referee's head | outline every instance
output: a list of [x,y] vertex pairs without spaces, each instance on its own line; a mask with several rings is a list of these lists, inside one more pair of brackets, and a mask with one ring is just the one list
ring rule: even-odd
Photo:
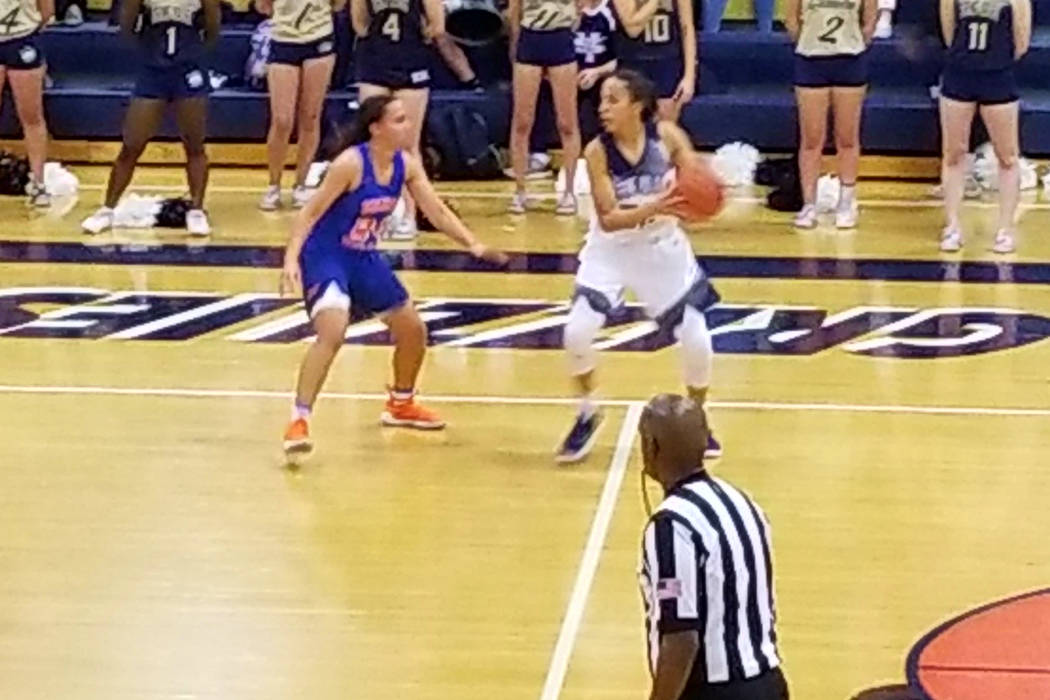
[[703,457],[707,443],[709,430],[704,410],[693,399],[673,394],[660,394],[650,400],[643,411],[639,425],[645,474],[657,481],[667,490],[686,477],[703,469]]

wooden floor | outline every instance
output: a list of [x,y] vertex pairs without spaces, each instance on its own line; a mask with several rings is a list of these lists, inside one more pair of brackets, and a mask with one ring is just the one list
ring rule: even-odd
[[[422,389],[451,426],[437,435],[382,430],[376,425],[390,352],[358,325],[334,369],[315,419],[318,454],[299,472],[283,469],[278,448],[294,374],[303,350],[296,305],[275,306],[276,269],[244,257],[216,258],[222,245],[270,256],[286,235],[290,213],[262,214],[254,206],[265,177],[258,171],[217,170],[208,202],[216,234],[205,246],[175,231],[127,232],[82,239],[77,222],[98,204],[104,170],[83,169],[81,202],[31,216],[17,200],[0,202],[0,698],[15,700],[223,699],[626,700],[648,692],[636,569],[642,510],[633,430],[639,401],[679,385],[675,349],[627,350],[627,335],[648,343],[637,323],[611,330],[600,373],[608,418],[592,457],[579,467],[555,468],[550,454],[572,419],[563,358],[542,330],[557,326],[572,275],[522,263],[511,272],[462,271],[451,257],[436,255],[437,270],[405,254],[405,285],[430,308],[435,345],[426,364]],[[903,682],[905,656],[921,635],[960,612],[1048,584],[1050,408],[1050,205],[1030,195],[1017,254],[1000,258],[989,252],[995,211],[988,203],[967,205],[968,246],[960,256],[938,253],[939,211],[921,184],[862,183],[862,225],[857,232],[794,232],[786,216],[761,209],[757,192],[739,192],[722,217],[690,232],[735,320],[718,326],[712,417],[727,454],[711,468],[753,494],[773,520],[780,639],[795,699],[845,700],[865,688]],[[517,253],[573,254],[583,223],[542,212],[514,222],[502,214],[504,183],[442,186],[480,236]],[[181,173],[159,169],[142,171],[135,182],[178,195]],[[216,319],[246,298],[252,312],[190,328],[189,320]],[[449,251],[443,238],[426,234],[417,247]],[[183,326],[163,319],[187,312]]]

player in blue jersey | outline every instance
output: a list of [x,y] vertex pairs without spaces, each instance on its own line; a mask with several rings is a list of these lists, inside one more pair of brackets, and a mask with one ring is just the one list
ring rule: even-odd
[[578,101],[582,142],[588,142],[597,135],[600,130],[597,115],[598,106],[600,102],[600,82],[603,77],[613,72],[617,66],[615,46],[616,21],[608,0],[585,0],[580,7],[579,21],[575,31],[575,53],[579,72],[578,79],[579,90]]
[[[351,20],[357,39],[354,56],[359,98],[363,100],[376,95],[392,95],[399,98],[407,111],[413,135],[409,151],[418,161],[420,157],[421,136],[429,97],[431,51],[426,45],[427,38],[438,39],[445,33],[445,11],[441,0],[350,0]],[[403,215],[400,220],[391,222],[391,234],[394,238],[411,239],[416,235],[415,205],[411,198],[407,196]]]
[[1015,64],[1028,50],[1031,38],[1031,0],[940,0],[940,13],[943,38],[948,48],[940,92],[940,108],[943,150],[942,175],[947,223],[942,233],[940,247],[943,252],[954,252],[961,249],[963,243],[959,215],[965,187],[966,163],[972,121],[978,110],[986,127],[999,163],[999,211],[997,233],[991,250],[998,253],[1009,253],[1015,250],[1014,224],[1020,189],[1018,115],[1018,96],[1014,70]]
[[208,176],[208,164],[205,148],[207,100],[210,89],[208,72],[203,62],[206,45],[213,45],[219,34],[220,12],[218,0],[124,0],[121,9],[121,29],[127,33],[138,35],[144,59],[136,79],[131,102],[125,116],[122,146],[109,176],[104,205],[81,224],[85,232],[95,234],[111,228],[113,221],[113,210],[131,180],[138,159],[159,126],[169,103],[174,103],[175,119],[187,158],[186,166],[191,203],[186,219],[187,230],[192,235],[210,235],[211,229],[203,204]]
[[465,247],[476,257],[497,264],[506,263],[506,256],[481,244],[435,193],[418,160],[408,152],[413,142],[414,130],[402,101],[392,96],[374,96],[362,101],[356,122],[346,140],[350,145],[334,160],[319,189],[297,216],[286,251],[281,281],[282,294],[302,287],[306,308],[317,334],[301,365],[292,416],[284,438],[284,449],[292,463],[306,456],[313,449],[308,429],[311,411],[336,354],[344,342],[352,305],[358,312],[377,314],[390,330],[394,340],[393,380],[381,422],[386,425],[440,430],[445,422],[413,399],[426,345],[426,329],[404,288],[376,246],[405,187],[435,226]]
[[695,93],[698,61],[693,0],[613,0],[618,24],[617,60],[620,67],[637,71],[651,80],[655,86],[659,116],[663,120],[678,121],[683,105],[690,101]]
[[10,83],[18,118],[23,131],[26,151],[30,167],[30,179],[26,189],[30,205],[42,208],[50,206],[50,197],[44,187],[43,174],[46,158],[48,137],[42,98],[45,70],[43,54],[38,36],[40,30],[54,17],[54,0],[0,0],[0,95],[5,81]]

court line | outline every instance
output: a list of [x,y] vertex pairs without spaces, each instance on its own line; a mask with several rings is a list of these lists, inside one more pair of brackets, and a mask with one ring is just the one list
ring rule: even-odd
[[552,655],[540,700],[556,700],[560,696],[601,555],[626,471],[643,406],[640,402],[631,402],[621,427],[607,477],[595,513],[566,611]]
[[[857,200],[859,204],[870,207],[899,208],[939,208],[943,206],[943,201],[935,198],[911,199],[872,199],[862,198]],[[443,197],[455,198],[508,200],[512,194],[505,192],[439,189],[438,194]],[[154,186],[140,185],[127,188],[129,192],[146,193],[183,192],[187,189],[185,185],[158,185]],[[263,189],[259,187],[210,185],[208,192],[235,194],[259,194]],[[728,201],[740,203],[765,204],[766,200],[764,196],[741,195],[728,197]],[[964,200],[963,207],[986,208],[997,208],[999,203],[992,201],[984,201]],[[559,195],[555,192],[529,192],[530,199],[542,201],[555,201]],[[1028,209],[1039,210],[1050,209],[1050,202],[1021,202],[1018,206],[1021,211]],[[105,184],[82,184],[78,189],[86,191],[101,191],[105,189]]]
[[[882,404],[857,404],[822,402],[787,402],[727,400],[706,402],[709,408],[736,410],[912,414],[1041,417],[1050,416],[1050,408],[1035,408]],[[291,391],[138,387],[6,385],[0,385],[0,394],[50,394],[150,396],[196,398],[258,398],[291,400]],[[481,396],[464,395],[424,395],[425,400],[436,403],[462,403],[500,405],[516,405],[575,406],[579,400],[566,397]],[[368,393],[332,392],[322,394],[321,399],[384,401],[389,397],[384,393]],[[643,399],[607,399],[597,402],[603,406],[618,407],[630,407]]]
[[1050,675],[1050,668],[1042,668],[1020,667],[1015,668],[974,665],[969,665],[921,664],[919,670],[946,672],[973,673],[1006,674],[1039,675]]

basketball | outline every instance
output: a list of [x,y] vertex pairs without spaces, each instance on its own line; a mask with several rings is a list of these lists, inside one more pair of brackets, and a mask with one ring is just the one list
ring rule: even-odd
[[701,221],[706,220],[718,214],[724,205],[724,196],[722,182],[706,163],[696,157],[688,165],[677,168],[677,190],[686,201],[681,210],[682,217],[690,221]]

